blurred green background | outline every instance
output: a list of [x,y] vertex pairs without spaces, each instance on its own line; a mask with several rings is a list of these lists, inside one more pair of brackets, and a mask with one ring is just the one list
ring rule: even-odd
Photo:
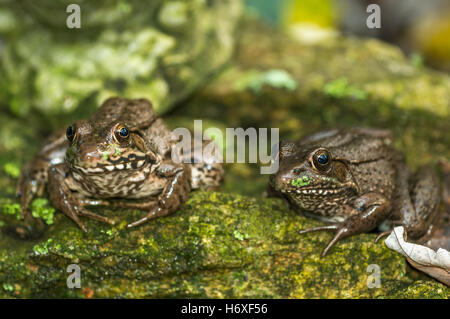
[[[261,17],[272,24],[282,28],[304,41],[325,36],[332,36],[336,30],[346,34],[373,37],[392,43],[400,47],[408,55],[412,55],[417,61],[423,60],[427,66],[450,72],[450,1],[444,0],[431,0],[427,1],[415,0],[400,0],[396,1],[388,0],[288,0],[245,0],[246,6],[249,11]],[[366,27],[365,21],[370,14],[366,12],[367,6],[372,3],[380,5],[381,14],[381,29],[370,29]]]

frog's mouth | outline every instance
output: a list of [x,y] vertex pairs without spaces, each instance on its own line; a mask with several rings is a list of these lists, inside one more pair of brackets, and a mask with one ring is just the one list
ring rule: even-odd
[[85,167],[75,164],[71,165],[73,169],[78,170],[85,174],[97,174],[108,173],[117,171],[132,170],[140,169],[147,165],[150,162],[148,156],[143,157],[136,157],[132,160],[126,159],[113,162],[106,164],[99,164],[95,166],[89,167]]
[[343,192],[347,190],[344,188],[294,188],[292,189],[286,189],[280,190],[280,192],[290,194],[300,194],[309,195],[326,196],[332,194],[338,194]]

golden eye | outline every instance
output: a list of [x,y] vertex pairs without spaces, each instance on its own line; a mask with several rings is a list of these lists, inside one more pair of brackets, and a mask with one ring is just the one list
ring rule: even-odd
[[316,152],[313,157],[313,163],[315,168],[321,170],[327,170],[329,167],[331,163],[331,157],[330,153],[326,150],[325,149],[321,149],[317,151]]
[[115,137],[117,141],[123,141],[127,139],[128,139],[129,135],[129,131],[127,127],[125,125],[121,124],[119,124],[115,129]]

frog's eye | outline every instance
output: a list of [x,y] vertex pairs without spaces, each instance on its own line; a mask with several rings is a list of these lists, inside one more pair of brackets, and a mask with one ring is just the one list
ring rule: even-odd
[[118,141],[122,141],[126,140],[129,136],[129,132],[128,128],[123,125],[124,124],[120,124],[116,127],[115,132],[115,137]]
[[129,133],[128,129],[124,127],[122,127],[119,132],[119,135],[124,138],[128,137]]
[[320,154],[317,158],[318,163],[322,165],[326,165],[328,163],[329,159],[327,154]]
[[313,164],[316,169],[323,170],[327,170],[329,167],[331,163],[331,156],[329,152],[327,150],[323,149],[318,149],[313,156]]
[[74,140],[75,136],[75,130],[72,125],[70,126],[66,129],[66,135],[67,139],[71,142]]

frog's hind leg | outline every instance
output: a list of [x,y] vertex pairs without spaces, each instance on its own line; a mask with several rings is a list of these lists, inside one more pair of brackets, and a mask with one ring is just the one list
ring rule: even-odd
[[[225,173],[219,158],[214,155],[219,151],[214,141],[208,140],[203,140],[201,146],[202,144],[202,149],[195,149],[193,144],[191,148],[190,156],[189,160],[191,168],[191,188],[196,189],[203,188],[201,189],[213,190],[217,189],[220,185],[224,177]],[[201,154],[200,158],[196,157]]]
[[407,179],[402,179],[400,186],[404,189],[399,198],[397,203],[400,214],[400,224],[405,227],[408,237],[414,239],[418,239],[431,233],[431,229],[434,222],[439,216],[440,191],[438,174],[430,167],[424,167],[413,176],[410,181],[413,186],[408,191],[408,187],[403,187]]

